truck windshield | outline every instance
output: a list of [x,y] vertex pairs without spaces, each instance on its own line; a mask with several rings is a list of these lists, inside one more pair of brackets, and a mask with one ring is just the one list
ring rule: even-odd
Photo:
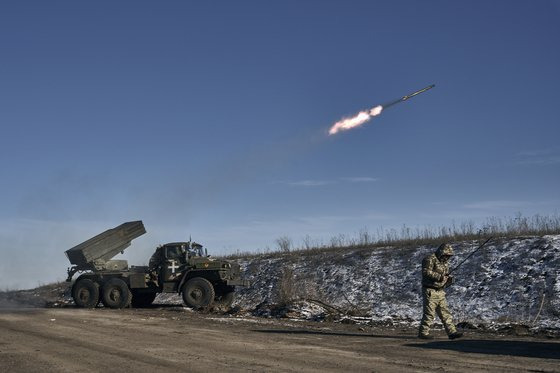
[[204,256],[204,251],[201,245],[196,245],[189,249],[189,252],[190,256],[196,256],[200,257]]
[[178,246],[168,246],[166,249],[166,258],[169,259],[180,259],[184,257],[184,250],[182,247]]

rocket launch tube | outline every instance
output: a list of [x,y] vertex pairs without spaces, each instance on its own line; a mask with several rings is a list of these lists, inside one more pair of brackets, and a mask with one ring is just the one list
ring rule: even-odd
[[386,104],[380,105],[384,108],[382,109],[387,109],[387,108],[396,104],[407,100],[434,87],[435,87],[435,83],[424,88],[410,94],[402,97],[394,101],[392,101]]

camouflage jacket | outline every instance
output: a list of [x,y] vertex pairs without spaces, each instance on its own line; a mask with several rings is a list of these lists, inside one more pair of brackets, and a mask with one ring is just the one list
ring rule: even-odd
[[424,258],[422,264],[422,285],[426,287],[436,288],[439,289],[444,287],[445,283],[444,276],[448,274],[449,270],[449,265],[440,261],[434,253]]

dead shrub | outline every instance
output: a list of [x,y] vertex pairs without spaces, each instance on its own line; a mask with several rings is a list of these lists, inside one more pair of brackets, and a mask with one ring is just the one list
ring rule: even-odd
[[284,267],[281,272],[279,280],[277,285],[278,293],[278,303],[282,305],[286,305],[291,303],[295,298],[295,281],[293,269],[290,267]]
[[276,239],[276,243],[280,251],[286,253],[290,252],[292,245],[292,239],[287,236],[283,236]]

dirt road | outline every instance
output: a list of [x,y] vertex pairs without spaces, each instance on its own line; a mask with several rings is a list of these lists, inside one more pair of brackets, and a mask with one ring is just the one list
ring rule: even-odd
[[55,371],[72,372],[95,371],[185,371],[192,372],[235,371],[264,372],[276,371],[311,372],[401,372],[405,371],[432,372],[521,371],[560,372],[560,341],[533,338],[501,337],[493,335],[471,334],[463,340],[449,341],[440,333],[438,339],[428,342],[417,340],[413,329],[376,328],[324,323],[313,323],[197,314],[180,307],[115,310],[102,309],[90,310],[69,308],[61,309],[40,309],[0,310],[0,372],[36,372]]

